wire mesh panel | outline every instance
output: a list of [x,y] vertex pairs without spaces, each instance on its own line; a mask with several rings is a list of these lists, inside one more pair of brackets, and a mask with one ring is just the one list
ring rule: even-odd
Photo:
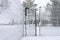
[[24,36],[33,36],[37,35],[37,21],[38,23],[36,16],[37,18],[36,13],[36,8],[35,11],[33,13],[30,11],[29,10],[31,9],[26,9],[25,7],[25,11],[24,22]]

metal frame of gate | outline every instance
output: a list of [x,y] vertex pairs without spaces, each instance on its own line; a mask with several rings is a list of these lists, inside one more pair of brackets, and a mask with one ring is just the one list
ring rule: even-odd
[[[29,8],[27,6],[25,9],[24,20],[24,36],[27,36],[27,27],[26,29],[27,25],[27,19],[26,21],[28,14],[27,16]],[[37,23],[36,19],[37,15],[36,17],[36,11],[38,10],[34,9],[35,10],[34,14],[35,12],[35,36],[37,36]],[[40,20],[40,15],[41,7],[39,7],[39,22]],[[39,31],[39,33],[40,33],[40,32]]]

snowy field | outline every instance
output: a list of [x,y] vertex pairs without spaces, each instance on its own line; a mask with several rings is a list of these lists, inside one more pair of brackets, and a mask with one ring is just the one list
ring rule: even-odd
[[[23,6],[22,8],[21,4],[19,0],[15,1],[17,0],[9,0],[8,2],[9,6],[10,7],[5,10],[1,12],[0,17],[0,40],[20,40],[23,36],[23,25],[11,25],[9,24],[13,24],[12,21],[13,20],[14,20],[14,24],[23,24]],[[7,24],[8,25],[3,25],[3,24]],[[6,0],[4,0],[4,1],[5,1]],[[4,3],[3,2],[3,4],[4,4]],[[1,10],[1,9],[0,8],[0,10]],[[1,24],[2,24],[2,25],[1,26]]]
[[0,40],[20,40],[23,36],[23,26],[21,25],[0,25]]
[[43,36],[60,36],[60,27],[54,27],[50,26],[52,27],[40,27],[40,35]]
[[30,37],[25,37],[20,40],[60,40],[60,36],[28,36]]
[[[28,36],[27,37],[23,37],[23,32],[24,34],[23,29],[23,25],[0,25],[0,40],[20,40],[20,39],[23,40],[60,40],[60,27],[40,27],[40,36],[36,36],[35,38],[34,33],[35,33],[34,26],[28,27],[27,28]],[[29,29],[28,30],[28,28],[29,28]],[[34,31],[31,31],[32,30]],[[33,36],[30,36],[31,35]],[[23,39],[21,39],[21,38],[22,38]]]
[[[27,27],[27,33],[28,35],[27,36],[22,38],[21,40],[60,40],[60,27],[56,27],[48,26],[44,26],[40,27],[40,29],[36,31],[41,33],[39,33],[39,36],[33,36],[35,32],[35,30],[34,28],[36,27],[32,26],[31,27]],[[34,31],[30,31],[33,30],[34,30]],[[33,27],[33,28],[32,29],[32,27]]]
[[[38,26],[37,29],[37,34],[43,36],[60,36],[60,27],[56,27],[48,26]],[[27,24],[27,36],[34,36],[35,34],[35,25],[32,25],[28,26]]]

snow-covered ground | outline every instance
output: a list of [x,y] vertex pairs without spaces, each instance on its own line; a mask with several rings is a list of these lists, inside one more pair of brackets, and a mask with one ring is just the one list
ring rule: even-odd
[[[22,40],[60,40],[60,27],[40,27],[40,31],[39,31],[41,36],[38,37],[37,35],[36,37],[34,36],[35,35],[35,28],[34,25],[31,25],[31,26],[27,26],[27,37],[23,37],[23,33],[25,33],[23,32],[24,29],[23,29],[23,25],[0,25],[0,40],[20,40],[22,38]],[[22,24],[23,23],[23,12],[22,11],[23,11],[23,8],[22,7],[19,0],[16,1],[16,0],[9,0],[9,1],[11,4],[10,4],[10,7],[8,9],[4,11],[0,14],[0,24],[9,24],[9,22],[12,22],[12,19],[14,19],[14,21],[16,23]],[[38,32],[38,31],[37,31]],[[52,36],[53,35],[53,36]],[[22,37],[23,37],[23,38]]]
[[[60,40],[60,27],[56,27],[48,26],[43,26],[41,27],[40,25],[40,30],[37,30],[37,32],[40,32],[38,36],[34,36],[35,32],[35,29],[34,28],[36,27],[31,26],[29,27],[28,25],[27,29],[27,33],[28,35],[27,36],[22,38],[21,40]],[[34,30],[34,31],[30,31],[33,30]]]
[[[18,0],[2,0],[4,1],[8,1],[9,5],[9,8],[8,8],[4,10],[3,10],[0,5],[0,7],[2,10],[1,9],[0,20],[0,40],[20,40],[23,36],[23,16],[24,12],[23,14],[23,8],[20,1]],[[14,19],[14,25],[10,25],[12,24],[12,20]],[[4,4],[3,2],[2,6]],[[16,24],[16,25],[15,26],[15,24]],[[20,25],[17,25],[18,24]]]
[[40,35],[43,36],[60,36],[60,27],[51,27],[53,26],[48,27],[44,26],[45,27],[40,27]]
[[[43,36],[60,36],[60,27],[56,27],[48,26],[37,26],[37,34]],[[31,24],[30,27],[28,24],[27,27],[27,36],[34,36],[35,34],[35,25]]]
[[30,37],[25,37],[20,40],[60,40],[60,36],[28,36]]
[[[23,25],[22,24],[23,24],[23,8],[19,0],[8,0],[8,3],[9,3],[9,8],[6,9],[7,10],[1,11],[1,14],[0,14],[0,40],[20,40],[23,37]],[[14,25],[9,25],[12,24],[12,21],[14,19]],[[20,25],[17,25],[17,24],[20,24]],[[5,0],[4,0],[5,1]],[[3,9],[2,9],[3,10]],[[16,24],[16,25],[15,25]]]
[[34,36],[35,34],[35,25],[34,24],[30,24],[26,26],[27,28],[27,36]]
[[0,40],[20,40],[23,36],[23,25],[0,25]]

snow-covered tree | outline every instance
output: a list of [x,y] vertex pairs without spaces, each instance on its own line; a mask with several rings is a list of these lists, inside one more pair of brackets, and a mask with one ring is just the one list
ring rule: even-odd
[[48,3],[47,4],[45,9],[46,11],[46,17],[47,21],[51,21],[51,12],[52,4]]
[[44,11],[42,11],[41,22],[42,26],[48,24],[50,24],[51,18],[51,9],[52,5],[50,3],[46,3],[48,4],[44,7]]
[[52,12],[51,10],[52,14],[52,22],[53,26],[60,26],[60,4],[59,0],[51,0],[52,4]]
[[9,4],[10,5],[8,0],[0,0],[0,14],[2,10],[3,11],[4,11],[9,8]]
[[35,17],[35,11],[37,4],[34,3],[35,0],[26,0],[24,1],[23,2],[23,7],[26,8],[26,7],[29,8],[27,16],[28,21],[27,19],[28,23],[29,22],[33,21],[34,22],[33,20],[36,20],[34,19]]

